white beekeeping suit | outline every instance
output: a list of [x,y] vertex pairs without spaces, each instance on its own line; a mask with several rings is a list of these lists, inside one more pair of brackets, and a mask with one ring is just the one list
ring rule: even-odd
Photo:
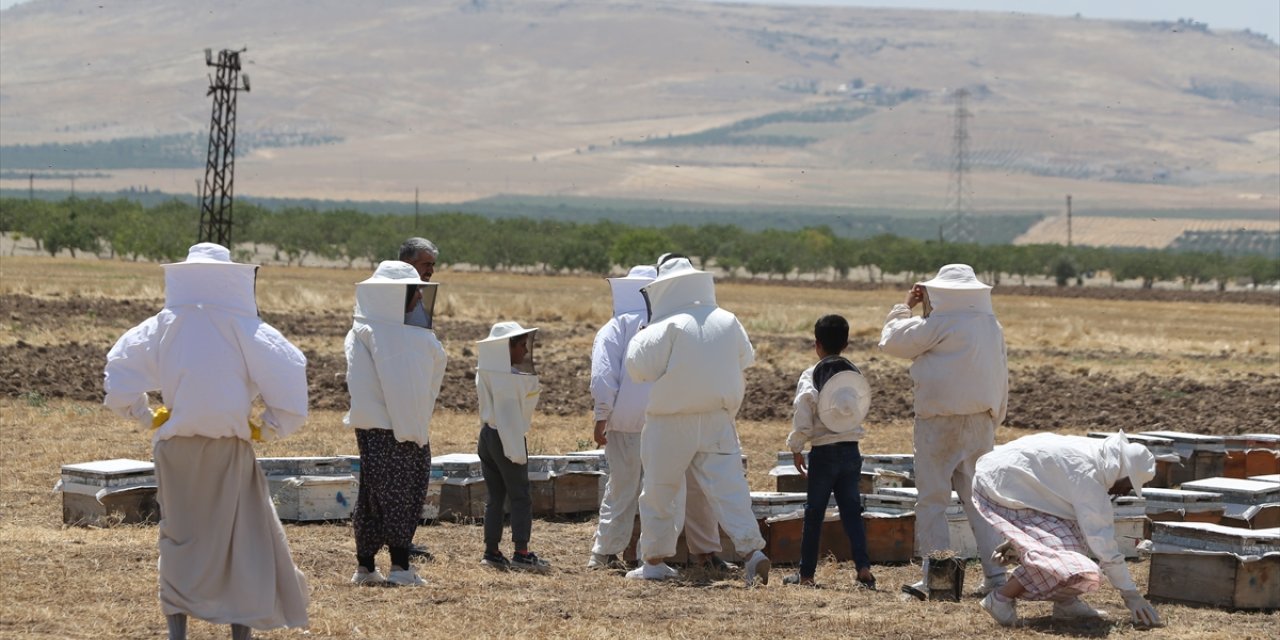
[[1102,440],[1090,438],[1043,433],[1024,437],[996,448],[978,461],[973,487],[992,501],[1009,509],[1032,509],[1077,522],[1089,548],[1098,559],[1103,573],[1115,588],[1121,591],[1135,591],[1136,587],[1115,540],[1114,513],[1109,491],[1120,479],[1129,478],[1136,492],[1155,475],[1155,459],[1146,447],[1128,442],[1122,432]]
[[131,418],[148,428],[153,425],[148,393],[158,389],[171,412],[168,420],[154,432],[153,443],[177,436],[232,437],[251,440],[249,420],[253,399],[260,395],[267,409],[262,413],[263,438],[285,437],[304,424],[307,414],[306,357],[279,332],[259,318],[254,295],[257,265],[232,263],[228,249],[208,242],[192,246],[186,262],[163,265],[165,277],[165,308],[120,337],[108,354],[104,381],[105,405],[117,414]]
[[259,395],[266,407],[260,417],[262,439],[288,436],[305,422],[308,409],[305,355],[258,316],[254,293],[257,266],[231,262],[229,249],[209,242],[192,246],[185,262],[165,265],[165,308],[124,334],[108,353],[104,384],[106,407],[151,428],[153,416],[147,393],[159,389],[170,416],[155,430],[152,440],[158,489],[157,498],[163,517],[158,526],[159,601],[173,637],[184,638],[187,616],[233,625],[233,634],[259,629],[306,626],[308,591],[305,577],[292,562],[285,535],[272,504],[268,484],[253,454],[250,414],[253,401]]
[[910,371],[914,386],[915,424],[913,434],[915,467],[918,493],[916,534],[917,552],[926,559],[930,552],[952,548],[945,513],[953,490],[958,494],[975,537],[986,578],[979,590],[985,592],[1005,582],[1005,569],[989,556],[999,542],[999,535],[977,512],[971,500],[973,470],[978,458],[994,447],[996,427],[1005,419],[1008,393],[1008,370],[1003,331],[993,311],[990,287],[978,281],[970,266],[957,264],[943,266],[936,277],[922,284],[927,293],[924,316],[912,318],[909,306],[897,303],[887,315],[879,347],[887,354],[913,360]]
[[[522,464],[528,462],[525,440],[540,394],[540,384],[534,368],[533,347],[536,328],[524,328],[515,322],[499,322],[493,326],[487,338],[477,342],[478,362],[476,377],[480,417],[483,422],[498,431],[505,454],[513,463]],[[529,333],[529,348],[524,362],[511,363],[509,339]]]
[[[691,468],[717,519],[739,551],[749,553],[765,546],[750,508],[749,488],[741,469],[741,451],[734,423],[745,392],[744,369],[754,362],[754,352],[744,329],[733,314],[717,306],[712,275],[693,268],[685,257],[663,262],[656,280],[644,288],[651,313],[651,323],[634,337],[627,348],[626,369],[634,382],[653,383],[640,447],[645,478],[640,503],[642,526],[640,554],[648,564],[675,554],[680,514],[684,512],[686,472]],[[767,559],[755,552],[747,567],[747,581],[755,581],[755,568],[762,567],[767,578]]]
[[431,313],[438,284],[422,281],[412,266],[401,261],[381,262],[372,276],[356,285],[356,303],[353,324],[344,341],[348,365],[347,383],[351,398],[350,410],[344,418],[344,424],[359,429],[387,429],[394,432],[397,441],[429,445],[430,423],[445,373],[447,356],[433,330],[408,323],[404,309],[410,295],[410,287],[420,287],[422,294],[422,308]]

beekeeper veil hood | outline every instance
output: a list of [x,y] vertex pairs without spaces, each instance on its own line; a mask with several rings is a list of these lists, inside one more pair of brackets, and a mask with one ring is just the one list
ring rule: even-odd
[[1125,477],[1130,479],[1133,490],[1140,496],[1142,486],[1155,477],[1155,457],[1145,446],[1129,442],[1123,430],[1104,439],[1102,446],[1102,455],[1103,459],[1101,467],[1103,484],[1109,488]]
[[388,260],[380,263],[372,276],[356,284],[356,298],[355,317],[366,322],[405,324],[406,307],[416,291],[421,291],[423,307],[430,313],[433,307],[438,284],[421,280],[415,268],[407,263],[396,260]]
[[628,313],[646,312],[646,304],[641,288],[653,281],[657,275],[657,269],[651,265],[639,265],[632,268],[625,277],[617,278],[608,278],[612,293],[613,313],[615,317]]
[[642,289],[649,308],[651,321],[657,321],[684,309],[695,307],[715,308],[717,305],[715,297],[714,280],[711,274],[694,268],[686,257],[669,258],[660,264],[657,278]]
[[162,265],[165,275],[165,306],[169,308],[190,305],[204,305],[223,309],[231,312],[256,316],[255,284],[258,265],[231,262],[230,251],[221,245],[206,242],[191,246],[187,258],[182,262]]
[[[498,431],[506,456],[517,465],[528,461],[525,440],[540,393],[539,379],[533,372],[532,345],[535,328],[523,328],[517,322],[496,322],[487,338],[477,342],[478,362],[476,381],[481,421]],[[520,363],[511,363],[511,344],[513,339],[526,335],[527,355]]]
[[933,279],[920,283],[926,290],[933,312],[964,311],[987,313],[993,313],[991,298],[991,287],[978,280],[972,267],[965,264],[950,264],[942,267]]

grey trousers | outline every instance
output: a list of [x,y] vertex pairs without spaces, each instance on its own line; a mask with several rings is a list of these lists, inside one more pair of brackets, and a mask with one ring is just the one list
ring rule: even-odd
[[526,546],[531,536],[532,514],[531,491],[527,464],[516,464],[506,457],[500,437],[496,430],[486,425],[479,431],[478,452],[482,465],[482,472],[488,492],[484,524],[484,539],[486,550],[497,550],[501,541],[506,503],[509,503],[512,541],[518,547]]

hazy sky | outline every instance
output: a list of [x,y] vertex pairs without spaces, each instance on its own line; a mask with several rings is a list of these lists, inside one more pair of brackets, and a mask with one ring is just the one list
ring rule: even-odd
[[[1211,29],[1248,30],[1267,34],[1273,41],[1280,41],[1280,1],[1276,0],[717,0],[726,1],[784,5],[820,5],[875,6],[903,8],[924,8],[1016,12],[1068,16],[1079,13],[1088,18],[1147,20],[1175,20],[1179,18],[1191,18],[1208,24]],[[37,0],[0,0],[0,10],[16,4]]]

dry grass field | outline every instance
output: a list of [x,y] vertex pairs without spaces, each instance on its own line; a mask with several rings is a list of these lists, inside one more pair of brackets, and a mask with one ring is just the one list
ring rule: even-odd
[[[347,524],[285,525],[294,556],[311,583],[310,628],[259,633],[259,638],[658,637],[765,637],[978,638],[1059,636],[1125,638],[1275,638],[1276,616],[1157,605],[1169,628],[1140,632],[1124,622],[1069,625],[1050,622],[1048,604],[1023,604],[1026,629],[1000,629],[970,597],[959,603],[901,601],[895,589],[916,574],[918,566],[877,566],[881,592],[855,591],[852,567],[825,562],[819,568],[820,591],[782,587],[787,568],[775,568],[772,585],[747,591],[737,581],[692,572],[673,584],[638,584],[584,569],[594,525],[591,521],[535,521],[532,547],[555,565],[549,576],[495,574],[480,567],[481,527],[449,523],[422,527],[417,536],[437,557],[419,569],[430,585],[419,589],[356,588],[346,583],[354,566],[354,544]],[[61,464],[116,457],[150,459],[149,437],[106,412],[91,395],[107,349],[119,333],[161,308],[161,271],[156,265],[8,257],[0,263],[0,339],[5,394],[0,400],[0,638],[160,638],[165,628],[156,599],[156,534],[154,526],[66,527],[60,521],[60,495],[51,492]],[[1038,380],[1044,371],[1066,371],[1054,384],[1083,384],[1100,378],[1113,387],[1150,379],[1146,389],[1197,383],[1203,407],[1255,406],[1251,414],[1274,422],[1238,424],[1238,431],[1274,429],[1280,373],[1280,308],[1275,304],[1225,305],[998,296],[995,304],[1006,330],[1014,381]],[[854,326],[854,360],[871,368],[880,410],[870,422],[864,452],[886,453],[910,451],[909,385],[904,362],[882,359],[871,349],[885,311],[901,294],[890,291],[844,291],[729,282],[719,286],[720,303],[739,314],[760,351],[749,395],[774,376],[782,398],[811,357],[805,337],[814,318],[826,312],[843,312]],[[489,322],[507,317],[544,328],[537,354],[548,363],[543,376],[568,376],[565,394],[586,395],[585,378],[575,374],[589,350],[592,333],[610,312],[604,284],[597,279],[441,272],[440,325],[453,373],[475,365],[464,349]],[[259,274],[259,301],[264,314],[307,351],[318,375],[330,376],[348,323],[354,284],[366,271],[268,267]],[[343,396],[313,414],[300,435],[259,448],[260,455],[326,455],[355,452],[354,437],[341,424]],[[588,405],[557,396],[536,418],[530,447],[539,453],[582,449],[590,435]],[[1036,403],[1028,396],[1049,395],[1045,402],[1086,394],[1078,388],[1041,386],[1017,393],[1024,413],[1062,416],[1060,431],[1076,433],[1099,427],[1092,413],[1121,410],[1113,396],[1098,395],[1062,405]],[[789,428],[784,405],[776,415],[739,422],[753,490],[772,489],[768,469]],[[432,426],[432,449],[437,454],[474,450],[476,415],[465,409],[440,409]],[[1124,612],[1117,593],[1108,586],[1089,600],[1116,613]],[[227,630],[193,621],[191,638],[223,638]],[[1029,431],[1002,426],[997,437],[1005,442]],[[1146,582],[1147,563],[1130,565],[1140,585]],[[53,393],[76,382],[91,392]],[[980,570],[969,567],[969,588],[980,580]],[[55,360],[69,353],[86,362]]]

